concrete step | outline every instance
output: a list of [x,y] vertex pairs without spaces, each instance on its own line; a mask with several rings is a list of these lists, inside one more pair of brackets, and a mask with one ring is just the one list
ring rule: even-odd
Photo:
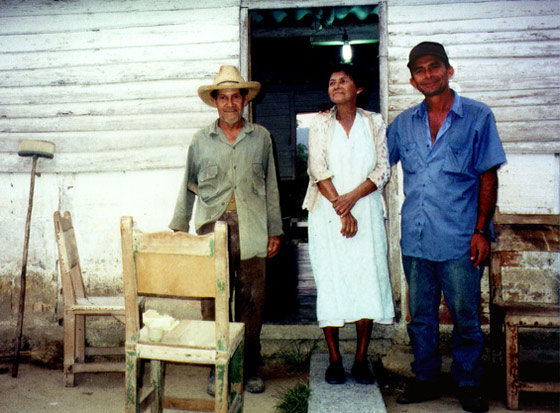
[[308,413],[387,413],[386,407],[377,382],[372,385],[363,385],[356,382],[349,373],[353,363],[353,355],[347,355],[343,356],[343,361],[347,375],[347,379],[344,384],[336,385],[328,384],[324,379],[325,372],[329,363],[327,354],[313,354],[311,359],[310,368],[310,386],[311,392],[308,405]]

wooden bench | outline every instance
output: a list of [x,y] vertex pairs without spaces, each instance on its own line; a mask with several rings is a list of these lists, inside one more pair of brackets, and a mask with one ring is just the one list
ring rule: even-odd
[[560,215],[504,214],[497,212],[494,220],[496,235],[496,241],[492,246],[490,276],[490,314],[491,340],[493,360],[496,361],[500,350],[505,342],[506,388],[506,404],[508,409],[519,409],[519,392],[560,392],[560,383],[552,382],[530,382],[519,379],[519,345],[518,340],[519,328],[525,327],[552,328],[560,328],[560,308],[558,303],[534,302],[527,300],[517,300],[505,299],[502,284],[502,269],[510,265],[519,266],[519,255],[526,251],[559,252],[559,229]]

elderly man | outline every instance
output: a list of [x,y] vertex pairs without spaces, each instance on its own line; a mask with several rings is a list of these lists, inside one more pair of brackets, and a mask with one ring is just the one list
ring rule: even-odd
[[[260,350],[260,336],[265,295],[265,269],[266,259],[275,256],[279,250],[282,228],[276,172],[271,137],[265,128],[247,121],[242,116],[243,107],[259,93],[261,85],[257,82],[246,82],[234,66],[222,66],[212,85],[201,86],[198,90],[199,97],[207,104],[217,109],[219,119],[195,133],[188,150],[184,179],[181,185],[173,218],[169,226],[173,230],[188,232],[196,194],[195,229],[198,234],[205,234],[213,231],[214,223],[219,220],[227,222],[229,235],[231,285],[235,292],[235,318],[246,325],[245,360],[245,387],[249,392],[258,393],[264,391],[264,383],[258,375],[258,368],[261,361]],[[213,300],[205,300],[202,304],[202,315],[205,320],[214,320],[215,309]],[[213,393],[213,371],[209,380],[208,392]]]
[[388,128],[388,142],[391,164],[402,163],[405,199],[402,209],[402,261],[409,288],[409,307],[411,320],[407,327],[414,355],[412,369],[415,377],[396,401],[402,404],[422,402],[439,397],[439,385],[441,357],[438,351],[439,334],[438,311],[442,290],[453,321],[451,374],[458,388],[459,398],[464,410],[471,412],[484,412],[488,410],[488,404],[480,386],[483,374],[481,363],[483,340],[478,311],[481,291],[480,280],[489,252],[489,234],[497,197],[497,169],[506,159],[497,131],[493,114],[486,105],[460,96],[449,87],[449,80],[455,72],[442,45],[434,42],[421,42],[410,51],[408,64],[411,74],[410,83],[426,97],[422,103],[401,113]]

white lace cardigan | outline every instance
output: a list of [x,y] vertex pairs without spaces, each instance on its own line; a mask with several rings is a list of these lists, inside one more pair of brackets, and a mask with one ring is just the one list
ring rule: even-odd
[[[308,167],[309,183],[302,207],[311,211],[317,206],[321,195],[317,186],[317,182],[333,177],[335,175],[329,170],[328,161],[328,151],[333,136],[336,117],[336,106],[327,113],[320,113],[311,120],[308,141],[309,154],[308,159]],[[389,158],[386,137],[386,127],[380,114],[357,108],[358,113],[363,117],[367,124],[373,139],[376,152],[376,164],[372,171],[368,174],[368,178],[381,190],[390,178],[390,171]]]

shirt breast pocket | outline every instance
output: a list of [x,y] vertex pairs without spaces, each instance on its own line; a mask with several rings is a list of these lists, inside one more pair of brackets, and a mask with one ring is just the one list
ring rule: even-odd
[[207,199],[213,196],[215,196],[218,190],[218,165],[211,165],[201,170],[198,174],[198,184],[199,194],[203,199]]
[[419,166],[419,158],[418,149],[416,143],[407,143],[402,147],[401,157],[401,161],[402,167],[404,172],[411,174],[417,173]]
[[468,174],[470,163],[471,156],[470,152],[464,147],[454,144],[450,144],[449,146],[443,166],[443,171],[454,175],[464,175]]
[[262,164],[258,163],[253,163],[252,167],[253,173],[253,192],[258,195],[265,196],[266,194],[265,173]]

